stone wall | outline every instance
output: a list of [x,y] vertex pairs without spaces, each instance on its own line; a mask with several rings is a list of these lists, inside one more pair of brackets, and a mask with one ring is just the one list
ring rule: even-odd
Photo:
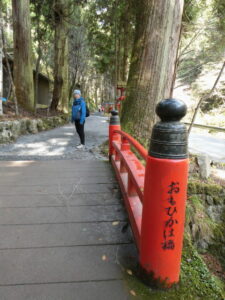
[[190,180],[188,187],[188,198],[186,210],[186,232],[190,234],[192,240],[196,247],[202,252],[206,252],[210,249],[215,248],[214,246],[216,245],[220,252],[220,256],[225,256],[225,187],[212,183],[206,183],[196,180]]
[[27,118],[17,120],[7,121],[0,122],[0,144],[12,142],[16,140],[19,136],[27,134],[33,134],[38,133],[38,132],[47,130],[64,125],[64,124],[68,123],[68,118],[65,114],[60,116],[46,117],[45,118],[35,119],[25,119]]

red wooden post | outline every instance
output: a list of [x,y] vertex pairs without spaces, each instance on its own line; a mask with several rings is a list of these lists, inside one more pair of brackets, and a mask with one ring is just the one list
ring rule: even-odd
[[109,128],[109,159],[111,159],[112,154],[113,156],[113,152],[112,141],[115,140],[120,139],[120,137],[119,135],[114,133],[114,130],[119,130],[121,129],[119,116],[118,115],[118,111],[111,111],[110,123]]
[[121,146],[121,151],[126,151],[130,150],[130,144],[127,138],[126,137],[122,137]]
[[137,195],[137,191],[133,183],[131,177],[130,179],[130,175],[128,175],[128,189],[127,191],[128,195],[132,197],[132,196],[136,196]]
[[[128,138],[122,137],[121,144],[121,151],[126,151],[130,150],[130,144],[128,140],[126,139]],[[124,160],[121,160],[120,165],[120,173],[127,173],[127,170],[125,165],[123,161]]]
[[185,206],[187,187],[188,168],[187,149],[187,139],[186,128],[184,124],[179,122],[186,113],[186,106],[182,101],[173,99],[166,99],[157,105],[156,111],[162,122],[156,123],[153,129],[149,152],[146,168],[144,194],[142,224],[140,250],[140,261],[141,269],[144,274],[144,278],[150,283],[152,282],[157,283],[161,286],[168,287],[179,281],[180,268],[182,249],[185,214]]

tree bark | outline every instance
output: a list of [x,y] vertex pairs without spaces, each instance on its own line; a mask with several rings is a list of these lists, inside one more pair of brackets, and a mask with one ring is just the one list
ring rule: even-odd
[[3,100],[1,99],[3,96],[3,62],[2,64],[3,60],[3,47],[2,30],[2,25],[3,27],[2,23],[3,21],[1,15],[0,16],[0,100]]
[[63,78],[62,95],[61,104],[62,110],[64,113],[68,113],[69,105],[69,64],[69,60],[68,56],[69,56],[68,42],[68,38],[67,37],[65,43],[64,61],[63,70],[62,68]]
[[135,4],[136,16],[136,27],[135,38],[128,81],[127,97],[123,105],[121,118],[123,129],[132,134],[144,144],[146,145],[150,135],[150,132],[156,119],[155,112],[155,107],[158,102],[163,99],[171,96],[171,91],[173,87],[173,76],[175,71],[177,52],[179,41],[183,8],[183,0],[141,0]]
[[15,114],[18,115],[19,115],[18,104],[16,93],[15,84],[14,86],[13,77],[11,71],[10,65],[8,59],[6,47],[5,36],[4,37],[3,25],[1,24],[0,28],[1,38],[2,36],[2,41],[3,51],[6,62],[7,70],[10,80],[10,85],[8,97],[7,99],[9,98],[11,93],[11,89],[12,89],[13,99],[14,97],[15,109]]
[[40,45],[38,45],[38,55],[36,63],[35,74],[35,99],[34,110],[36,114],[37,109],[39,94],[39,89],[38,85],[39,81],[39,77],[40,63],[42,54],[41,53]]
[[77,79],[77,75],[78,69],[76,65],[75,70],[75,71],[73,75],[72,74],[71,84],[69,90],[69,99],[70,101],[73,95],[73,91],[75,87]]
[[129,61],[130,53],[132,48],[133,42],[132,30],[131,27],[130,20],[132,16],[131,15],[130,7],[131,5],[128,0],[125,3],[125,9],[124,13],[122,17],[123,18],[122,22],[123,26],[123,51],[121,79],[123,82],[127,82],[128,75],[129,69]]
[[39,82],[39,77],[40,63],[42,55],[41,47],[41,43],[40,26],[40,18],[38,18],[37,21],[37,39],[38,37],[37,46],[37,54],[38,56],[36,61],[35,76],[35,91],[34,106],[35,114],[36,114],[38,102],[39,94],[38,84]]
[[15,0],[12,0],[13,22],[14,53],[14,82],[16,90],[16,95],[19,103],[28,110],[33,111],[34,109],[34,87],[33,76],[32,59],[31,36],[30,13],[30,7],[29,9],[30,1],[28,0],[19,1]]
[[67,23],[65,19],[67,15],[68,7],[67,1],[61,0],[55,0],[54,5],[55,32],[55,47],[54,52],[55,50],[54,63],[54,81],[53,96],[51,106],[51,110],[57,110],[60,103],[61,109],[65,111],[68,110],[68,52]]

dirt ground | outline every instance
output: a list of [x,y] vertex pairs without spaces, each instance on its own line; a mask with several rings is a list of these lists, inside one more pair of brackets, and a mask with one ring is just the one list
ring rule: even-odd
[[34,119],[49,116],[56,116],[61,114],[60,112],[54,111],[49,111],[49,109],[47,108],[38,108],[36,112],[37,113],[30,112],[19,106],[19,113],[18,117],[15,113],[15,106],[14,102],[10,101],[6,101],[8,102],[3,102],[3,116],[0,116],[0,121],[5,121],[10,120],[23,118],[27,118]]

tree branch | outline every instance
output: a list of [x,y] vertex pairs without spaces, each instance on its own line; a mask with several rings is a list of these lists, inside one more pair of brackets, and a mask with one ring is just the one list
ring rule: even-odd
[[212,94],[214,91],[221,77],[225,67],[225,60],[216,79],[216,81],[215,81],[213,86],[209,93],[208,93],[201,98],[200,99],[195,109],[194,114],[192,118],[191,123],[188,130],[188,135],[190,135],[191,130],[195,121],[197,114],[202,102],[212,95]]

